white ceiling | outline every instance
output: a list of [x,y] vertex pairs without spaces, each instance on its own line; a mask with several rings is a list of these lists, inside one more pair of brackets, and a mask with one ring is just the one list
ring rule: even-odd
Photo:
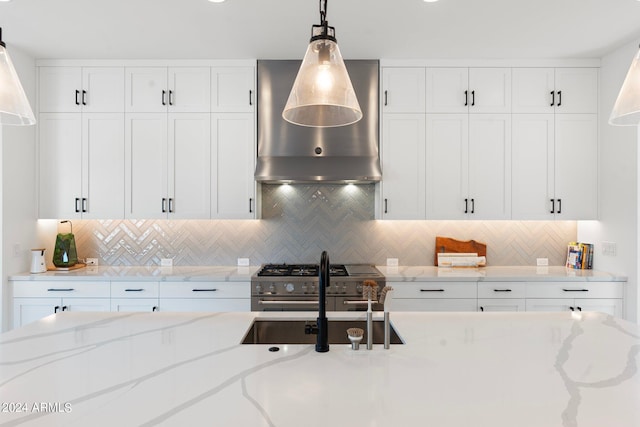
[[[85,58],[221,59],[252,58],[266,59],[301,58],[305,51],[312,24],[319,23],[318,0],[229,0],[219,5],[204,0],[13,0],[8,3],[0,2],[0,26],[9,49],[14,46],[36,58],[80,59]],[[640,1],[632,0],[441,0],[436,3],[426,3],[421,0],[333,0],[328,2],[328,22],[335,27],[344,58],[431,58],[436,59],[459,58],[597,58],[626,42],[640,39]]]

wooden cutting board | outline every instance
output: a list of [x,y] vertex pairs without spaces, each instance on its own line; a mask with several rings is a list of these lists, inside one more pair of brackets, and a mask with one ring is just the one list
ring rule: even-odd
[[475,241],[476,240],[463,241],[445,237],[436,236],[434,260],[434,265],[438,267],[438,253],[477,253],[478,256],[486,256],[486,244]]

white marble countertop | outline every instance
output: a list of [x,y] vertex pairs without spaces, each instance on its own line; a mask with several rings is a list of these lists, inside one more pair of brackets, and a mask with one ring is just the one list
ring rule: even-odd
[[[399,426],[586,427],[637,427],[640,423],[640,377],[637,366],[640,349],[640,328],[635,324],[597,313],[582,313],[580,318],[568,313],[391,313],[392,322],[406,343],[385,350],[378,344],[371,350],[352,351],[349,345],[332,345],[328,353],[315,353],[313,345],[280,345],[280,352],[268,352],[269,345],[239,345],[254,317],[310,317],[310,313],[67,313],[54,315],[0,336],[0,426],[35,425],[96,426],[135,425],[267,427],[364,426]],[[362,313],[332,313],[333,317],[360,317]]]
[[237,266],[178,266],[170,267],[148,266],[87,266],[76,270],[66,271],[49,271],[37,274],[21,273],[9,276],[10,281],[46,281],[50,280],[71,281],[155,281],[176,282],[189,281],[200,282],[204,281],[208,282],[225,281],[249,282],[253,274],[258,270],[258,266],[241,267]]
[[[597,281],[628,281],[625,276],[592,270],[574,270],[559,266],[540,267],[526,266],[493,266],[477,268],[440,268],[432,266],[402,266],[396,267],[376,266],[385,276],[387,281],[405,281],[409,282],[436,281]],[[9,276],[10,281],[38,281],[42,280],[79,281],[85,280],[102,281],[159,281],[163,282],[184,281],[206,281],[210,282],[221,281],[231,281],[248,282],[260,266],[241,267],[233,266],[180,266],[172,267],[118,266],[88,266],[74,271],[50,271],[38,274],[22,273]]]
[[620,275],[592,270],[580,270],[570,269],[560,266],[537,267],[533,266],[491,266],[475,268],[458,268],[427,266],[401,266],[397,267],[381,266],[375,266],[385,275],[387,282],[400,281],[414,282],[433,281],[524,281],[528,282],[549,281],[627,281],[627,277]]

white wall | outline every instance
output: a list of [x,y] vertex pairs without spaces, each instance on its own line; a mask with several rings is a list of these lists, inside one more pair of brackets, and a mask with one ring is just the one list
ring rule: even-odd
[[[586,221],[578,223],[578,240],[596,244],[596,253],[594,257],[594,269],[623,274],[629,277],[626,296],[625,318],[637,322],[640,317],[638,313],[639,302],[638,283],[638,214],[638,133],[636,127],[621,127],[608,125],[608,119],[632,59],[638,49],[638,42],[634,41],[619,48],[603,58],[600,73],[600,112],[599,183],[599,221]],[[614,242],[617,246],[617,252],[615,256],[602,255],[602,242]]]
[[[11,300],[7,277],[12,274],[28,271],[30,260],[30,248],[38,247],[36,211],[36,161],[35,150],[36,130],[35,126],[5,126],[0,128],[2,136],[1,164],[2,202],[1,218],[2,226],[2,287],[0,302],[1,318],[3,331],[8,329]],[[9,45],[9,53],[32,106],[35,107],[35,94],[36,88],[34,59]]]

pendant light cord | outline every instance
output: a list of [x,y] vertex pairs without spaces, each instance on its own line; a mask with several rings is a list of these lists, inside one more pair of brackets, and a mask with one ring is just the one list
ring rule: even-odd
[[321,25],[323,25],[323,26],[327,24],[326,20],[327,10],[327,1],[329,0],[319,0],[319,6]]

